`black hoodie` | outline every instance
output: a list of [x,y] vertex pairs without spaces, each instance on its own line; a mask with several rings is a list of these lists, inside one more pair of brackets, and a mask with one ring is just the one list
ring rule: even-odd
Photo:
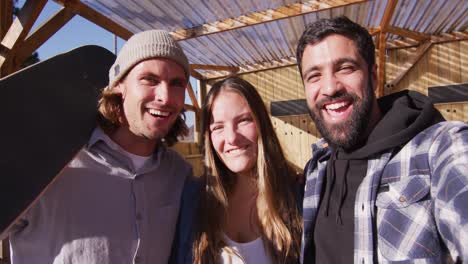
[[327,165],[327,173],[323,188],[314,232],[315,258],[315,263],[352,263],[354,251],[354,202],[357,189],[365,176],[367,171],[367,161],[369,156],[393,149],[399,149],[424,129],[444,120],[442,116],[435,108],[427,97],[417,92],[406,90],[383,97],[378,100],[378,105],[382,113],[382,117],[370,134],[360,147],[347,152],[340,148],[334,149]]

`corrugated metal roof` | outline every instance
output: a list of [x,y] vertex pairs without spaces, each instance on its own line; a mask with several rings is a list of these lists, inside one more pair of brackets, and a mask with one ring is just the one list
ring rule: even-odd
[[[235,29],[227,31],[180,40],[182,46],[186,52],[191,64],[206,64],[215,65],[238,66],[245,71],[261,65],[271,65],[275,63],[294,62],[296,44],[306,24],[313,22],[321,18],[327,18],[344,15],[366,27],[371,28],[379,27],[382,21],[387,4],[387,0],[374,0],[335,8]],[[82,2],[134,33],[148,29],[159,28],[171,31],[194,28],[216,22],[290,5],[301,1],[283,0],[186,0],[161,1],[137,0],[132,1],[120,0],[82,0]],[[468,0],[430,0],[426,1],[412,0],[400,0],[395,9],[390,24],[395,27],[427,34],[436,35],[458,31],[467,32]],[[335,4],[346,0],[323,0],[315,2],[319,5]],[[387,41],[402,39],[399,35],[388,34]],[[199,70],[203,74],[209,74],[210,71]],[[302,1],[304,3],[311,3],[315,1]]]
[[183,0],[161,1],[135,0],[136,1],[118,0],[82,0],[82,2],[117,22],[134,33],[153,28],[162,28],[171,31],[190,28],[213,22],[235,17],[254,12],[277,8],[283,6],[293,4],[297,2],[293,0],[247,0],[233,1],[211,0]]

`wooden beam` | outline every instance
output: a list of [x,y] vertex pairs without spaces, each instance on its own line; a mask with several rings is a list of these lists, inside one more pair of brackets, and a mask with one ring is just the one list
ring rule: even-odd
[[[430,41],[434,44],[436,44],[457,41],[461,41],[468,40],[468,32],[465,32],[458,31],[450,33],[446,33],[439,35],[432,35],[430,39]],[[405,48],[418,47],[421,43],[415,41],[411,39],[412,40],[395,40],[388,42],[388,49],[398,49]]]
[[455,32],[450,33],[446,33],[439,35],[431,36],[431,42],[435,44],[448,42],[457,41],[468,40],[468,31],[457,31]]
[[195,78],[199,80],[202,80],[206,78],[201,74],[195,70],[193,69],[190,70],[190,75]]
[[430,35],[414,31],[408,30],[402,28],[390,26],[387,27],[387,32],[407,38],[413,39],[417,41],[424,41],[431,38],[431,36]]
[[381,32],[378,37],[379,37],[378,62],[379,60],[378,67],[378,76],[377,80],[378,84],[377,89],[377,97],[380,97],[384,95],[383,90],[385,82],[385,73],[386,53],[386,34],[383,32]]
[[75,14],[67,7],[63,7],[59,10],[46,21],[41,24],[31,35],[27,37],[18,52],[17,57],[17,62],[21,63],[36,50],[43,44],[69,21],[73,18]]
[[374,36],[380,33],[380,28],[378,27],[376,28],[369,28],[367,29],[370,35],[373,36]]
[[386,87],[393,89],[414,66],[424,55],[430,48],[431,47],[433,43],[429,41],[426,41],[418,47],[416,51],[408,60],[403,66],[403,70],[399,73],[395,79],[390,82],[386,84]]
[[[203,135],[201,132],[202,119],[201,114],[201,110],[200,113],[196,112],[195,111],[194,130],[194,138],[197,143],[201,144]],[[200,80],[196,80],[197,86],[198,88],[197,101],[200,102],[200,105],[204,105],[206,100],[207,90],[207,82],[205,81]]]
[[198,111],[193,105],[185,104],[184,105],[184,109],[188,111],[190,111],[197,112]]
[[[290,59],[284,59],[281,61],[273,61],[255,65],[241,65],[238,74],[252,73],[260,71],[268,70],[295,65],[298,63],[292,58]],[[385,57],[385,50],[400,48],[415,47],[419,46],[420,44],[412,39],[408,40],[396,40],[399,42],[403,42],[408,43],[403,46],[395,46],[396,41],[385,42],[386,47],[381,51],[378,47],[380,32],[376,39],[376,53],[377,51],[376,58],[380,57],[379,56],[379,52],[383,52]],[[453,32],[455,33],[441,35],[432,38],[442,42],[430,40],[435,44],[449,41],[453,41],[468,40],[468,32]],[[208,72],[203,75],[206,80],[216,79],[219,78],[223,78],[230,75],[224,72]],[[382,90],[384,86],[382,82]]]
[[380,30],[385,33],[386,32],[387,32],[389,26],[394,13],[395,8],[398,3],[398,0],[388,0],[384,13],[380,26]]
[[187,91],[192,102],[192,104],[196,111],[194,112],[200,112],[200,106],[199,106],[197,98],[194,92],[190,82],[188,82],[187,89]]
[[388,41],[387,44],[387,49],[391,50],[392,49],[404,48],[409,47],[416,47],[420,45],[420,42],[418,42],[412,39],[393,39],[395,40]]
[[1,0],[0,3],[0,41],[4,37],[11,25],[13,20],[13,0]]
[[125,40],[129,39],[133,34],[133,33],[107,17],[84,4],[78,0],[53,0],[60,4],[72,10],[73,13],[77,14],[86,19],[105,29],[114,34]]
[[2,40],[0,45],[2,46],[0,53],[0,68],[2,68],[2,73],[5,75],[11,72],[9,64],[12,62],[18,48],[25,38],[48,0],[27,0],[20,11]]
[[[8,31],[12,24],[13,20],[13,0],[0,0],[0,41],[2,40]],[[9,53],[9,49],[0,45],[0,52],[0,56],[4,56]],[[8,71],[6,65],[5,66],[0,68],[0,77],[8,74]],[[8,256],[8,252],[3,252],[4,256]],[[3,247],[0,247],[0,254],[3,253],[1,252]],[[7,240],[6,243],[8,242]]]
[[[375,36],[377,37],[373,38],[374,40],[374,44],[377,54],[380,46],[380,34],[383,33],[379,30],[377,34]],[[378,56],[378,54],[375,55]]]
[[[273,61],[255,65],[241,65],[238,74],[253,73],[255,72],[268,70],[295,65],[298,63],[292,58],[290,59],[284,59],[281,61]],[[436,38],[439,42],[431,40],[434,44],[444,42],[453,41],[468,40],[468,32],[453,32],[455,33],[446,34],[435,37],[432,38],[435,40]],[[380,51],[376,44],[377,52],[376,56],[379,57],[379,51],[385,55],[385,50],[400,48],[415,47],[421,44],[411,39],[410,41],[396,40],[399,42],[406,42],[405,46],[396,46],[395,41],[386,42],[384,50]],[[230,75],[224,72],[208,72],[203,75],[205,80],[217,79],[218,78],[223,78]],[[379,33],[376,39],[376,43],[380,43],[379,42],[380,32],[380,28],[375,28]],[[382,90],[384,86],[382,82]]]
[[[290,59],[283,59],[280,61],[269,61],[261,64],[240,66],[240,70],[236,73],[238,74],[242,74],[251,73],[268,70],[297,65],[297,61],[293,58],[288,58]],[[231,75],[224,72],[210,72],[205,74],[206,80],[221,78]]]
[[378,83],[377,90],[377,97],[383,96],[383,91],[385,80],[385,74],[386,52],[386,33],[391,21],[395,9],[397,4],[398,4],[398,0],[388,0],[383,16],[380,26],[380,32],[378,38],[378,58],[379,62],[378,67],[378,75],[377,79]]
[[191,64],[190,67],[193,70],[199,69],[206,70],[224,71],[233,72],[237,72],[239,71],[239,67],[235,66],[230,66],[212,65],[195,64]]
[[34,23],[48,0],[27,0],[7,32],[1,42],[1,45],[11,50],[13,50],[19,42],[23,41],[26,36],[29,32]]
[[185,104],[185,109],[188,110],[193,111],[195,114],[194,127],[194,138],[196,142],[200,142],[199,139],[199,125],[201,121],[200,119],[201,111],[197,98],[197,97],[194,92],[190,82],[188,82],[187,89],[187,91],[192,102],[192,105],[189,105]]
[[354,4],[366,2],[368,0],[345,0],[325,2],[322,0],[316,0],[298,3],[258,12],[255,12],[235,18],[232,18],[202,25],[193,28],[178,30],[171,33],[177,40],[186,39],[237,29],[248,26],[256,25],[264,23],[298,16],[329,9],[346,6]]

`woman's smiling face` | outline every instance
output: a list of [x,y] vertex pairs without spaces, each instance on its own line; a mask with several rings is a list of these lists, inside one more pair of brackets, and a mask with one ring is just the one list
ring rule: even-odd
[[257,161],[258,149],[258,138],[257,127],[250,108],[246,100],[238,93],[227,88],[220,91],[214,100],[212,106],[210,125],[210,136],[213,147],[218,156],[223,162],[228,169],[237,174],[247,174],[251,173],[255,166]]

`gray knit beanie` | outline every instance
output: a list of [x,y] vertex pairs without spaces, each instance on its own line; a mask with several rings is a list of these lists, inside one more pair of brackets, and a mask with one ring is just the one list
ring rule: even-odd
[[188,60],[180,46],[167,31],[161,30],[148,30],[133,35],[123,46],[118,54],[115,62],[109,70],[109,84],[107,89],[112,89],[122,77],[126,75],[135,65],[144,60],[154,58],[166,58],[174,61],[183,67],[187,78],[189,77],[189,65]]

